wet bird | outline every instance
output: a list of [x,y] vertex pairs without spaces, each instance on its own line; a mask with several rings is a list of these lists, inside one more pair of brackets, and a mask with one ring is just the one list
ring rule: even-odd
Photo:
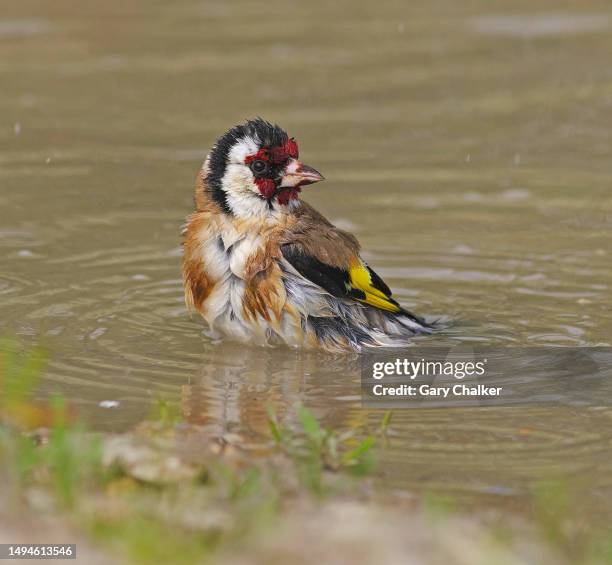
[[325,179],[317,170],[298,161],[298,143],[278,126],[258,118],[232,128],[218,139],[205,161],[197,179],[195,194],[195,211],[189,218],[183,233],[183,278],[186,304],[190,310],[199,312],[207,322],[211,336],[261,344],[284,343],[291,346],[319,348],[331,351],[405,345],[412,336],[432,332],[431,325],[399,306],[388,286],[360,257],[360,246],[355,236],[336,227],[299,196],[303,187]]

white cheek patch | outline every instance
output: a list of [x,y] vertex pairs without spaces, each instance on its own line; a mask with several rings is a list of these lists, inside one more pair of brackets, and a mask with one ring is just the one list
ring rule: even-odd
[[255,182],[251,171],[246,165],[238,164],[229,164],[223,177],[222,182],[222,187],[226,194],[226,198],[234,213],[240,216],[249,216],[264,203],[260,196],[259,190]]
[[265,216],[269,215],[267,202],[261,198],[259,190],[254,181],[253,175],[249,167],[243,164],[228,164],[222,180],[222,187],[226,195],[227,202],[234,213],[240,217],[250,217]]
[[[225,193],[227,202],[234,214],[239,217],[269,217],[273,211],[268,201],[262,198],[259,189],[255,183],[255,179],[250,167],[244,162],[249,155],[255,155],[259,150],[260,141],[248,136],[237,142],[229,151],[224,175],[221,180],[222,189]],[[275,210],[279,205],[274,205]]]
[[257,187],[254,182],[254,178],[250,168],[243,164],[228,164],[224,175],[222,179],[222,185],[226,192],[243,193],[248,190],[253,191],[258,191]]
[[251,137],[245,137],[236,143],[231,149],[228,155],[228,164],[232,163],[237,164],[244,164],[246,157],[257,153],[259,143]]

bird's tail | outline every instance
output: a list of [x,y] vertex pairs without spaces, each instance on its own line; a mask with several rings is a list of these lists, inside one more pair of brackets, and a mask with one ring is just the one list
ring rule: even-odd
[[351,349],[361,351],[365,348],[391,347],[396,348],[409,346],[412,338],[421,335],[428,335],[436,331],[439,327],[436,322],[430,322],[404,310],[394,313],[377,310],[365,320],[354,317],[337,316],[325,317],[308,317],[305,325],[316,337],[317,342],[325,349],[332,351]]

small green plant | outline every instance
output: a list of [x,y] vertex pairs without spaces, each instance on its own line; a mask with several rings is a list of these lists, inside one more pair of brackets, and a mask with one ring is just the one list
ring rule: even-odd
[[190,532],[162,521],[151,515],[145,509],[137,508],[131,510],[122,516],[96,516],[89,525],[89,531],[91,536],[100,541],[126,555],[129,563],[143,564],[162,563],[191,564],[201,562],[203,556],[207,555],[214,546],[205,535],[195,532]]
[[[298,406],[297,414],[301,429],[296,433],[280,424],[276,415],[272,409],[268,409],[268,424],[271,435],[275,443],[295,464],[298,475],[303,485],[316,494],[323,494],[323,471],[345,471],[357,475],[367,474],[372,469],[374,462],[371,451],[376,443],[376,435],[370,434],[359,440],[357,436],[360,430],[341,433],[322,426],[311,411],[303,406]],[[388,424],[390,417],[386,415],[382,422]]]
[[[53,396],[48,402],[34,404],[33,398],[46,362],[46,356],[40,348],[22,349],[13,341],[4,339],[0,343],[0,403],[2,419],[0,439],[0,454],[5,461],[4,469],[13,485],[18,489],[26,488],[32,483],[35,475],[40,483],[48,484],[62,506],[73,507],[78,491],[87,476],[89,480],[97,480],[102,472],[101,459],[101,444],[99,438],[85,433],[82,424],[70,422],[69,411],[64,398],[59,395]],[[38,432],[31,432],[31,428],[39,428]]]
[[156,403],[152,412],[150,419],[154,422],[165,428],[171,428],[181,421],[181,416],[179,410],[175,404],[162,397],[156,397]]
[[20,347],[18,343],[11,339],[3,338],[0,342],[0,422],[7,426],[15,426],[19,428],[34,428],[46,417],[44,407],[32,405],[32,396],[38,385],[43,370],[46,364],[46,356],[43,350],[37,347],[26,349]]
[[2,475],[14,487],[11,491],[14,495],[18,489],[26,486],[30,482],[32,475],[40,465],[42,460],[40,451],[34,438],[21,433],[37,424],[41,410],[31,404],[31,398],[38,382],[45,363],[43,351],[37,348],[29,350],[23,348],[14,340],[3,338],[0,342],[0,456],[3,460]]

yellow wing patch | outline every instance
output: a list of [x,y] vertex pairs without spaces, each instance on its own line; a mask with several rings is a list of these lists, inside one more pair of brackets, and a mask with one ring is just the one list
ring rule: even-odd
[[[354,298],[359,301],[374,307],[395,313],[400,311],[400,308],[392,297],[375,286],[370,270],[367,267],[361,260],[357,259],[351,265],[349,269],[349,278],[351,290],[358,291],[353,293]],[[365,297],[356,295],[365,295]]]

